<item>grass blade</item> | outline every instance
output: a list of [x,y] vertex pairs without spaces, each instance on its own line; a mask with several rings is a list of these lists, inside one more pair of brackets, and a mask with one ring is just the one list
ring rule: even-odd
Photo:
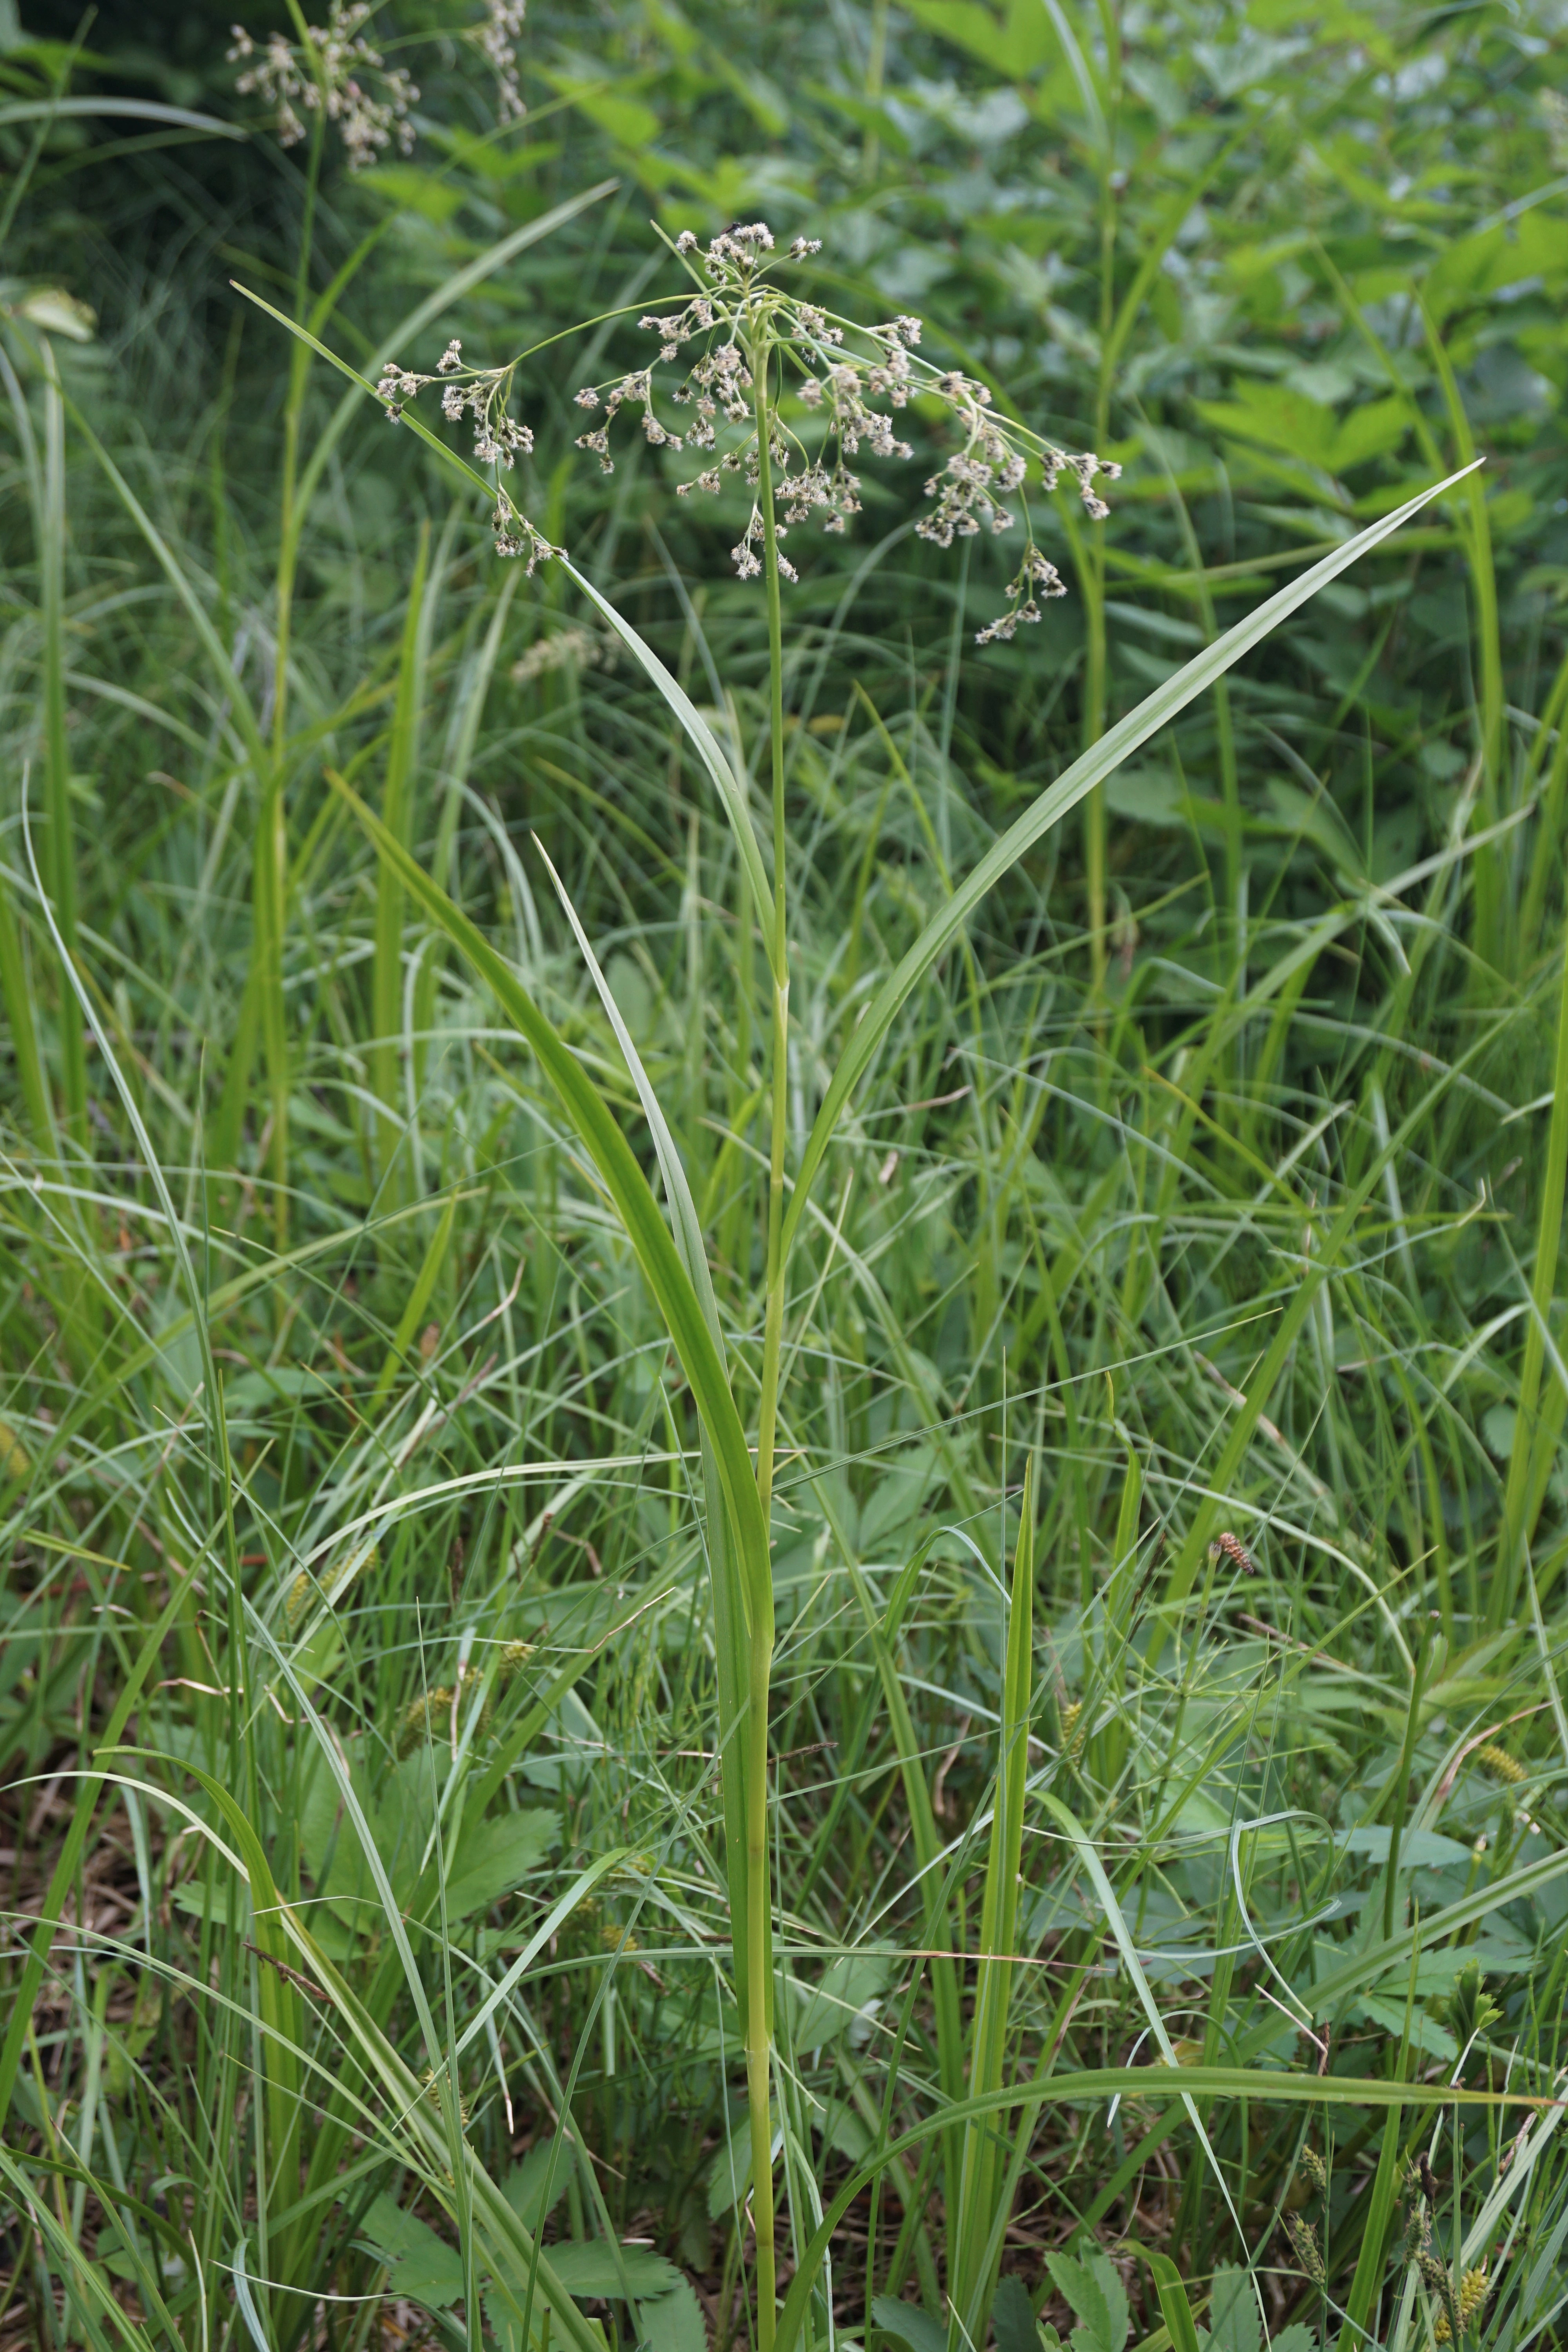
[[1001,837],[925,928],[868,1005],[839,1060],[805,1146],[784,1222],[784,1247],[786,1257],[797,1232],[811,1185],[849,1097],[879,1050],[900,1008],[957,935],[981,899],[1024,854],[1150,738],[1319,591],[1474,469],[1467,467],[1404,504],[1281,590],[1204,650],[1110,730],[1063,773]]

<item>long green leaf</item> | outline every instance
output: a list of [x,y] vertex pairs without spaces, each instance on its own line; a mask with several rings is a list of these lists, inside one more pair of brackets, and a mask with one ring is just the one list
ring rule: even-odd
[[460,911],[335,771],[328,779],[347,802],[383,858],[394,863],[408,892],[483,979],[535,1055],[592,1160],[620,1216],[677,1351],[714,1454],[752,1610],[764,1598],[769,1584],[767,1532],[742,1426],[698,1294],[634,1153],[601,1096],[512,970],[467,916]]
[[[749,1863],[745,1825],[749,1767],[742,1724],[747,1690],[746,1598],[737,1586],[723,1514],[716,1507],[721,1490],[711,1441],[703,1429],[702,1474],[708,1506],[709,1563],[714,1610],[714,1632],[727,1883],[731,1918],[733,1966],[743,2036],[749,1994],[749,1969],[745,1927]],[[683,1164],[657,1094],[569,896],[542,845],[537,845],[625,1058],[651,1131],[683,1264],[700,1301],[715,1348],[722,1357],[723,1340],[699,1216]],[[772,1616],[771,1591],[757,1601]]]
[[1518,1402],[1517,1433],[1510,1458],[1496,1574],[1489,1601],[1488,1631],[1497,1631],[1512,1620],[1525,1547],[1531,1537],[1556,1454],[1563,1402],[1561,1388],[1554,1384],[1546,1411],[1540,1404],[1546,1330],[1555,1297],[1565,1191],[1568,1186],[1568,951],[1565,948],[1558,1008],[1552,1101],[1536,1241],[1531,1295],[1534,1310],[1527,1323]]
[[77,882],[64,679],[64,562],[66,542],[64,402],[55,360],[47,340],[41,343],[45,360],[45,447],[39,565],[44,644],[46,796],[48,824],[46,867],[58,929],[62,972],[59,1029],[65,1119],[79,1146],[86,1143],[86,1069],[82,1028],[69,1003],[77,945]]
[[[983,1898],[970,2076],[972,2093],[982,2094],[1002,2087],[1016,1939],[1032,1696],[1034,1565],[1035,1463],[1031,1460],[1026,1472],[1007,1622],[996,1785]],[[1006,2215],[995,2211],[1002,2168],[999,2142],[988,2121],[971,2125],[964,2136],[955,2240],[951,2250],[952,2306],[971,2341],[977,2340],[993,2282],[992,2248],[999,2258]]]
[[[384,1184],[402,1136],[399,1076],[401,1061],[403,890],[395,867],[384,861],[379,866],[372,984],[373,1035],[369,1058],[370,1084],[384,1113],[377,1123],[377,1166]],[[422,528],[405,612],[388,751],[382,818],[391,835],[406,849],[411,835],[411,795],[424,681],[429,536],[427,520]]]
[[110,97],[84,97],[15,101],[0,106],[0,125],[68,116],[122,117],[189,128],[217,137],[244,142],[249,134],[244,127],[185,109],[156,101]]
[[644,638],[563,555],[562,565],[629,649],[670,709],[714,782],[741,858],[771,971],[774,970],[775,929],[773,896],[744,791],[731,763],[700,712]]
[[900,1007],[961,929],[982,898],[1026,852],[1142,745],[1303,604],[1473,469],[1467,467],[1422,492],[1324,559],[1203,650],[1110,730],[1060,776],[1002,836],[925,928],[867,1007],[839,1060],[806,1141],[784,1222],[783,1245],[787,1255],[798,1230],[811,1185],[853,1090],[878,1052]]

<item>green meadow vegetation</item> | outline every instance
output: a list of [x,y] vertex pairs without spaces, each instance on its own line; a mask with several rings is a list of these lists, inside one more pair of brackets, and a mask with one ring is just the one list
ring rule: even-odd
[[1568,6],[1239,0],[413,0],[268,14],[0,0],[0,2334],[4,2352],[1547,2352],[1568,2334]]

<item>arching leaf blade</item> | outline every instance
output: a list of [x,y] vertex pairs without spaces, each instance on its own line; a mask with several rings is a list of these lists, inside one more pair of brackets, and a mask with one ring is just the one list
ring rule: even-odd
[[811,1185],[853,1089],[877,1054],[901,1006],[962,929],[982,898],[1026,852],[1152,736],[1316,593],[1473,470],[1468,467],[1430,487],[1322,560],[1205,648],[1068,768],[1005,833],[921,933],[868,1006],[844,1051],[809,1134],[784,1219],[783,1244],[786,1256],[797,1232]]

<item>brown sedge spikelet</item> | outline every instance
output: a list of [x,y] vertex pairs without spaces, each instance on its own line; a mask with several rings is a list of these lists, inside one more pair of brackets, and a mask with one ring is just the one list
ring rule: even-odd
[[1222,1529],[1213,1539],[1208,1549],[1210,1562],[1216,1564],[1223,1558],[1239,1571],[1250,1575],[1258,1574],[1257,1562],[1233,1532]]

